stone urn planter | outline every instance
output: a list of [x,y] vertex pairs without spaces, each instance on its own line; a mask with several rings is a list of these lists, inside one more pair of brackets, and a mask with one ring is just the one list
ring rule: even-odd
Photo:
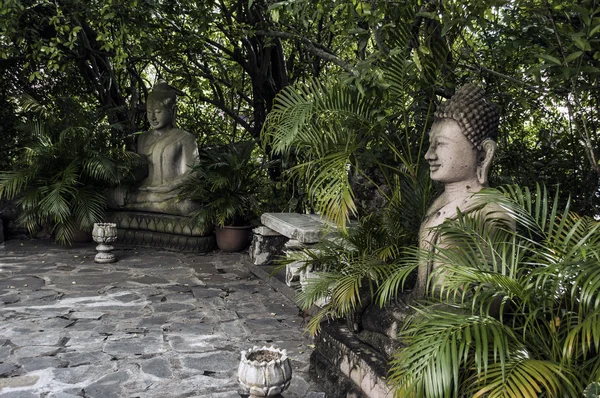
[[248,391],[251,397],[277,397],[289,387],[292,375],[292,370],[290,360],[287,355],[286,350],[282,350],[272,347],[264,347],[260,348],[256,346],[246,351],[242,351],[240,364],[238,370],[238,379],[241,386],[244,390]]
[[92,238],[99,245],[95,248],[98,252],[93,260],[98,263],[111,263],[117,260],[111,252],[114,248],[113,246],[108,244],[115,241],[117,237],[117,229],[115,223],[95,223],[92,232]]

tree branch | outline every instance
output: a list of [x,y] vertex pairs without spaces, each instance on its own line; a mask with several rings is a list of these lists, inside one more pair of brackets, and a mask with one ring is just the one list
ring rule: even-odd
[[299,35],[286,32],[270,31],[258,30],[254,33],[258,36],[276,37],[276,38],[297,40],[303,43],[309,51],[315,55],[340,67],[350,74],[354,74],[355,70],[351,64],[334,55],[332,51],[317,43],[315,43],[308,39]]
[[531,85],[521,80],[519,80],[511,76],[492,70],[482,66],[465,65],[463,64],[462,66],[470,70],[479,72],[483,72],[497,76],[522,86],[532,91],[544,93],[547,93],[547,91],[540,87]]

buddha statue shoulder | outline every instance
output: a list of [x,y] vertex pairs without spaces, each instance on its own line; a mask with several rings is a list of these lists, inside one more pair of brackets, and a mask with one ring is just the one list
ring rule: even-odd
[[197,205],[190,201],[178,200],[177,196],[183,182],[191,170],[191,166],[198,160],[198,148],[195,136],[188,132],[178,128],[174,124],[177,110],[176,101],[176,93],[164,80],[160,80],[154,87],[148,97],[146,105],[147,117],[152,129],[140,134],[137,141],[137,153],[147,160],[147,174],[135,185],[129,186],[116,207],[121,209],[186,216],[196,209]]
[[[484,202],[474,194],[488,186],[488,176],[497,147],[495,142],[499,124],[499,114],[496,105],[489,101],[480,87],[472,84],[464,85],[445,105],[439,107],[434,114],[434,122],[429,134],[429,147],[424,157],[429,164],[431,179],[443,184],[445,190],[430,206],[420,227],[419,240],[420,248],[430,251],[452,244],[440,237],[437,227],[447,220],[457,218],[458,214],[468,214],[477,216],[485,222],[498,221],[506,222],[514,229],[514,221],[497,205]],[[424,296],[429,286],[430,276],[438,265],[434,260],[419,263],[417,282],[413,294],[418,298]],[[436,280],[439,284],[443,279],[443,275],[437,275]]]

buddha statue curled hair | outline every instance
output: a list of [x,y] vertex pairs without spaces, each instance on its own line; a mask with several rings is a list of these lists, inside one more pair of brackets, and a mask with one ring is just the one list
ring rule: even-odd
[[482,150],[482,143],[487,139],[496,140],[498,132],[499,118],[498,107],[486,98],[484,91],[478,86],[474,84],[466,84],[459,89],[452,98],[445,103],[439,106],[434,115],[435,120],[447,118],[455,120],[461,128],[464,134],[473,144],[478,150]]
[[148,95],[147,100],[148,104],[159,104],[163,105],[166,109],[173,109],[176,104],[177,98],[176,92],[171,88],[165,80],[160,79],[153,87],[151,92]]

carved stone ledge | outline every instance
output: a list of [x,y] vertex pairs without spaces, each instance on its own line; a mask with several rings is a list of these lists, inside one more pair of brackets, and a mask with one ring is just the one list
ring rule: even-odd
[[204,231],[190,222],[188,217],[156,213],[127,211],[115,211],[111,212],[107,212],[106,217],[112,222],[116,223],[118,229],[123,229],[140,230],[188,236],[205,236],[211,234]]
[[388,368],[388,363],[382,354],[357,339],[342,323],[333,322],[328,325],[324,325],[316,340],[316,348],[311,357],[311,373],[325,385],[331,398],[353,397],[368,398],[393,398],[393,392],[386,383],[385,378]]
[[122,244],[131,245],[153,247],[159,247],[164,249],[191,252],[200,252],[205,253],[213,250],[216,244],[214,235],[204,236],[192,236],[176,235],[157,232],[134,230],[130,230],[118,229],[118,235],[117,242]]
[[208,252],[213,250],[216,244],[214,235],[203,231],[189,222],[189,218],[185,217],[155,213],[150,213],[127,211],[113,211],[106,214],[107,221],[116,223],[118,233],[117,242],[121,244],[163,248],[169,250],[196,252]]

